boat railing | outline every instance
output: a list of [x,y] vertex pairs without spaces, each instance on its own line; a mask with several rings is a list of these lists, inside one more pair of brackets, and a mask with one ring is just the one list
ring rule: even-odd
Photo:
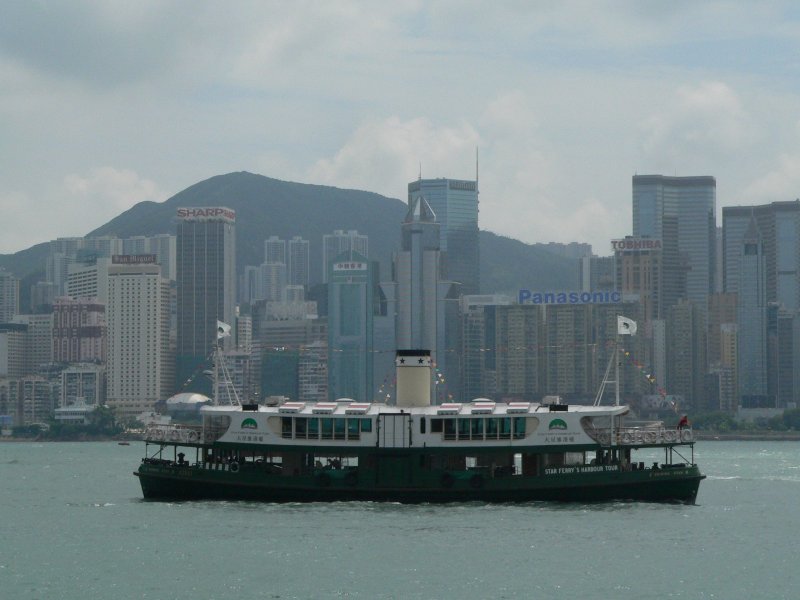
[[691,428],[674,429],[662,427],[623,427],[613,429],[596,429],[594,438],[599,443],[608,447],[613,441],[614,445],[631,446],[673,444],[690,443],[694,442],[694,436]]
[[151,442],[184,443],[200,443],[202,435],[202,428],[194,426],[182,425],[151,425],[146,428],[144,435],[144,441]]

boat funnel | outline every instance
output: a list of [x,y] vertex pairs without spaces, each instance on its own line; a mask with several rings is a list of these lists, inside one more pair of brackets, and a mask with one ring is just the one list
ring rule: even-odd
[[396,393],[396,406],[401,407],[414,407],[431,406],[431,358],[429,350],[398,350],[396,357],[396,376],[397,380]]

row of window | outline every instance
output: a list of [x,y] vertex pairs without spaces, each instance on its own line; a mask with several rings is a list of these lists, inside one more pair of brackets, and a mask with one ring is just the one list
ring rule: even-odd
[[436,433],[444,433],[444,440],[477,441],[501,439],[523,439],[526,434],[526,417],[499,417],[477,418],[431,418],[431,432]]
[[292,439],[359,440],[361,431],[367,433],[372,431],[372,420],[368,418],[330,418],[302,417],[281,417],[281,433],[283,438]]

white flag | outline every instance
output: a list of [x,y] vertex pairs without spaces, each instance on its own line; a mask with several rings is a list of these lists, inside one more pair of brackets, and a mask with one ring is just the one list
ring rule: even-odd
[[618,335],[635,335],[637,331],[637,323],[630,319],[623,316],[618,316]]
[[230,333],[231,327],[230,325],[225,323],[218,320],[217,323],[217,338],[218,340],[231,335]]

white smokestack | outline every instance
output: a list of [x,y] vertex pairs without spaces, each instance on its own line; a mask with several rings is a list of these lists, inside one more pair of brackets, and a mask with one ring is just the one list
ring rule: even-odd
[[430,406],[431,402],[430,392],[431,386],[431,359],[429,350],[398,350],[396,357],[396,368],[397,380],[396,403],[398,407],[415,407]]

